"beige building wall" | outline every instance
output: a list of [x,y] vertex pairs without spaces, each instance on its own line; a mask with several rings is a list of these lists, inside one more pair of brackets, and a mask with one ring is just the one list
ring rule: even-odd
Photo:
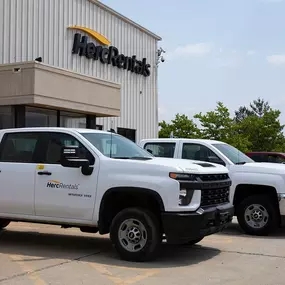
[[49,66],[41,63],[33,62],[25,63],[0,65],[0,105],[18,105],[22,104],[57,109],[86,114],[90,114],[102,117],[115,116],[120,116],[120,108],[121,102],[120,85],[62,69]]

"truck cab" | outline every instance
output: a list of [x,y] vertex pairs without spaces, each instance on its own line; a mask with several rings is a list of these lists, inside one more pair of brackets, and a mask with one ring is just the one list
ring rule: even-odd
[[[132,261],[144,261],[154,259],[163,239],[170,243],[178,244],[185,243],[192,244],[198,242],[206,236],[221,231],[231,222],[233,215],[233,207],[230,201],[230,189],[231,181],[226,167],[220,165],[191,162],[179,159],[156,158],[130,140],[114,133],[87,129],[57,128],[24,128],[0,130],[0,229],[7,227],[11,221],[31,222],[58,225],[65,228],[76,227],[85,232],[104,234],[110,234],[111,241],[122,259]],[[215,191],[215,197],[210,194]]]
[[230,200],[235,207],[235,214],[241,227],[247,234],[254,235],[267,235],[275,230],[279,227],[285,225],[285,165],[273,163],[258,163],[237,149],[230,145],[220,141],[200,139],[166,138],[160,138],[156,139],[145,139],[140,142],[139,145],[157,157],[164,157],[176,159],[180,158],[186,160],[193,162],[198,160],[210,163],[214,163],[222,165],[228,168],[230,177],[232,181],[230,196]]

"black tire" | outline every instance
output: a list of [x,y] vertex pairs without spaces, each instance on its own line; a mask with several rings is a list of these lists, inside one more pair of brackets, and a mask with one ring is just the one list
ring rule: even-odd
[[204,237],[202,237],[192,240],[189,241],[184,244],[185,245],[191,245],[189,246],[194,245],[198,243],[204,239]]
[[[133,261],[138,262],[149,261],[155,259],[159,248],[161,243],[161,235],[160,228],[158,220],[154,214],[147,209],[135,208],[126,208],[117,214],[113,220],[111,226],[110,233],[110,237],[113,244],[122,259],[128,261]],[[122,223],[129,219],[133,219],[139,222],[144,227],[143,231],[145,239],[145,244],[140,246],[141,248],[134,252],[128,250],[122,245],[119,237],[120,229]],[[129,244],[130,246],[134,243],[128,242],[127,238],[123,239],[122,237],[122,243]],[[133,229],[137,230],[136,225]]]
[[[254,195],[246,198],[238,205],[236,205],[237,211],[237,217],[239,225],[246,234],[258,236],[267,236],[277,228],[279,219],[278,212],[272,201],[269,196],[263,195]],[[254,204],[260,205],[259,209],[261,210],[260,213],[267,213],[266,215],[262,215],[260,219],[264,221],[264,225],[258,228],[250,224],[246,221],[251,220],[252,222],[257,224],[254,220],[251,215],[247,215],[248,218],[245,217],[245,213],[247,208],[253,207]],[[266,218],[264,217],[269,216]]]
[[0,230],[1,230],[7,227],[10,223],[10,221],[5,220],[1,220],[0,218]]

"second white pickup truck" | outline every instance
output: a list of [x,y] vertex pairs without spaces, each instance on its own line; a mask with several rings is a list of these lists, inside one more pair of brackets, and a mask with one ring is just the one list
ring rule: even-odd
[[229,170],[229,174],[232,181],[230,202],[235,206],[235,214],[242,229],[247,233],[253,235],[267,235],[280,226],[285,226],[285,164],[261,163],[257,163],[240,151],[232,146],[222,142],[213,140],[172,138],[166,139],[160,139],[146,139],[141,141],[139,145],[150,152],[156,157],[179,158],[186,159],[192,162],[196,160],[220,164],[226,166]]

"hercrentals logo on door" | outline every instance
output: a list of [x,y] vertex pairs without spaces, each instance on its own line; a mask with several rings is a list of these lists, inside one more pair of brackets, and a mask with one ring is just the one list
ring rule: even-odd
[[78,190],[79,186],[79,184],[66,184],[56,180],[50,180],[49,182],[48,180],[46,187],[50,188],[67,189]]

